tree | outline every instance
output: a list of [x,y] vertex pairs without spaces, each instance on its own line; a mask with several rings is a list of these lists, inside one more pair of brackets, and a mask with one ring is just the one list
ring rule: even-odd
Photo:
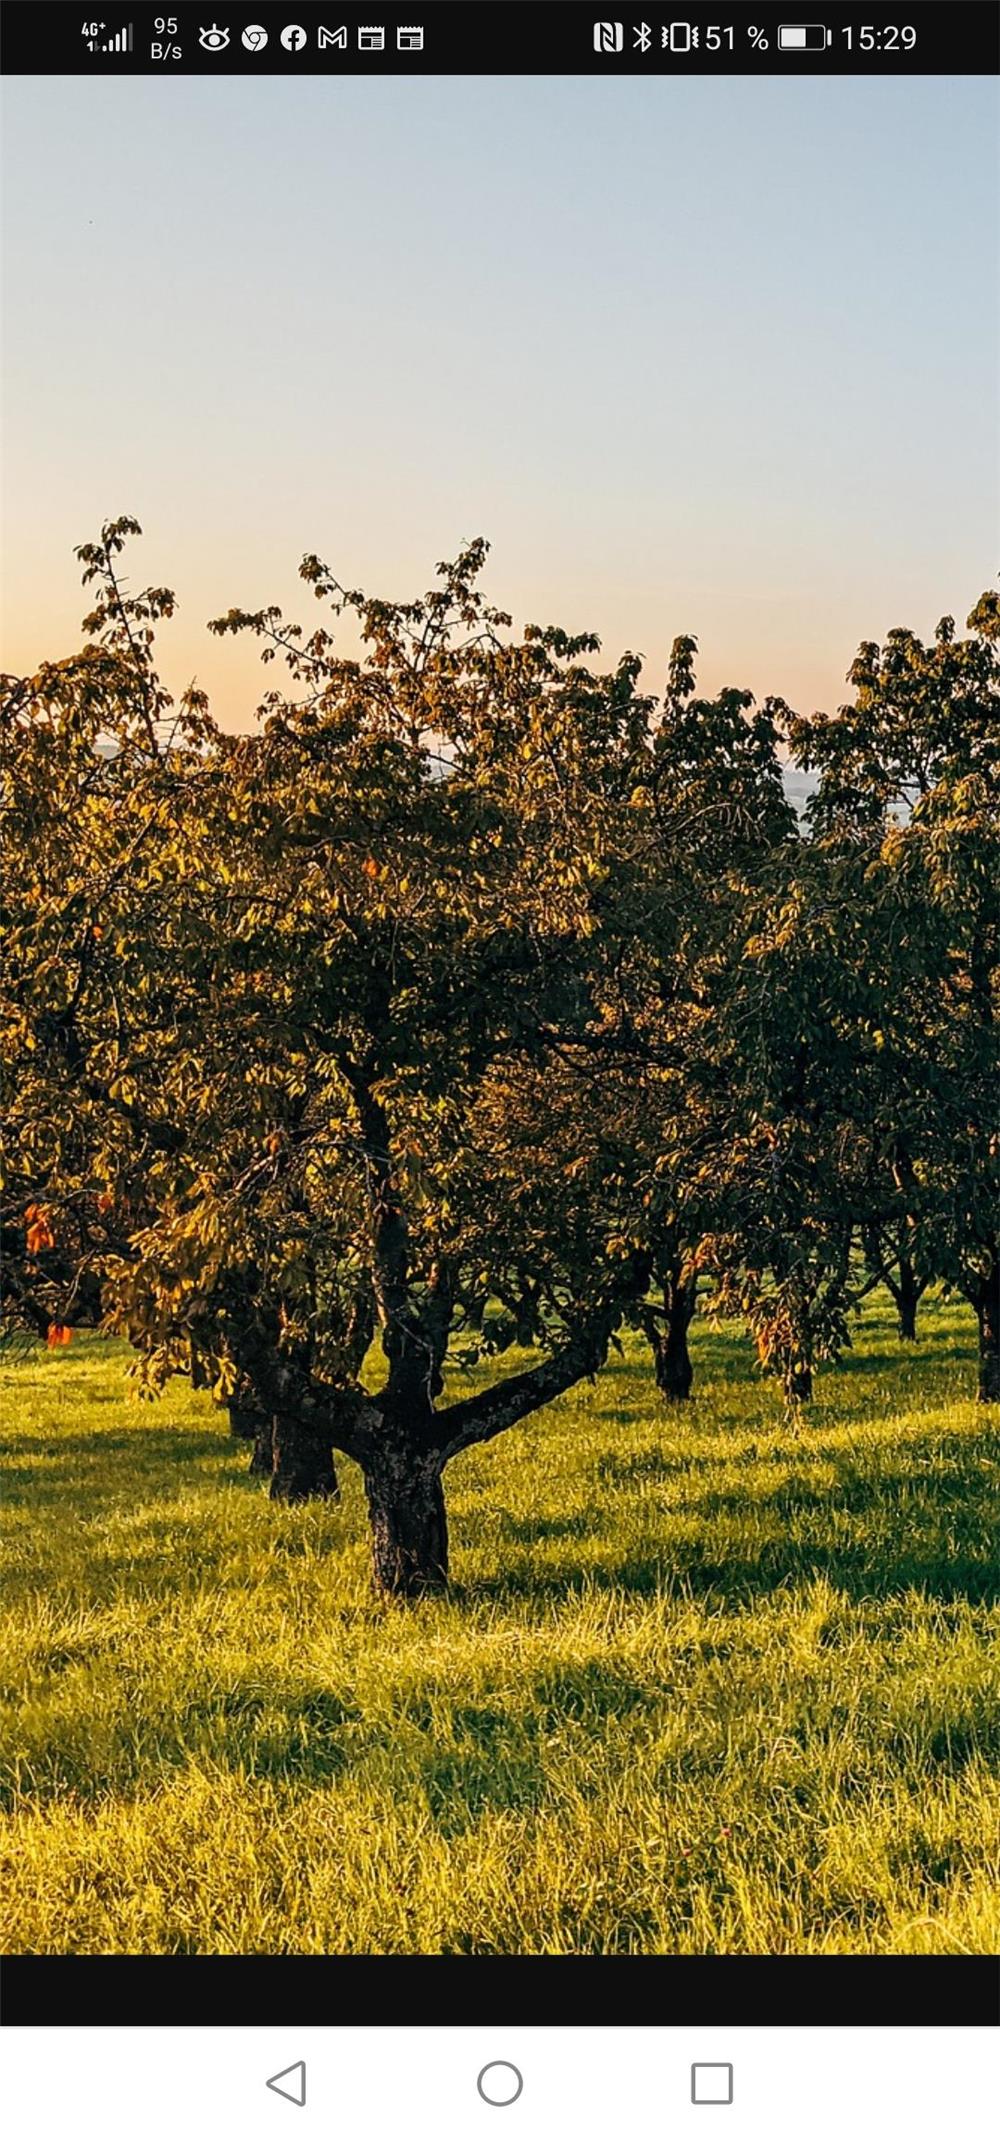
[[[532,629],[518,642],[476,591],[485,549],[477,544],[442,571],[441,584],[416,604],[381,604],[340,588],[313,558],[303,576],[362,635],[362,657],[337,655],[325,626],[306,640],[273,612],[229,614],[219,629],[257,631],[267,657],[283,653],[299,696],[266,695],[261,733],[234,739],[204,728],[169,835],[170,926],[155,955],[169,966],[172,1025],[164,1021],[154,1066],[130,1065],[145,1116],[154,1106],[176,1131],[127,1248],[102,1261],[105,1316],[138,1349],[149,1388],[174,1372],[199,1373],[272,1450],[273,1493],[314,1491],[335,1448],[361,1464],[369,1502],[376,1582],[402,1596],[439,1584],[448,1572],[443,1470],[462,1449],[491,1438],[600,1366],[625,1305],[645,1286],[645,1267],[607,1221],[605,1159],[575,1179],[561,1168],[567,1156],[517,1148],[526,1095],[571,1038],[587,1037],[599,1057],[607,1031],[594,948],[607,904],[632,897],[638,866],[627,769],[649,721],[631,657],[605,678],[584,664],[595,642]],[[486,1389],[443,1403],[450,1350],[468,1334],[471,1296],[503,1301],[517,1286],[540,1358]],[[376,1392],[358,1379],[373,1317],[386,1365]]]
[[121,552],[137,524],[125,519],[105,526],[100,543],[81,549],[85,584],[96,584],[96,604],[83,626],[89,636],[81,654],[25,677],[0,679],[6,861],[2,1023],[7,1095],[7,1165],[3,1197],[3,1305],[6,1324],[44,1335],[99,1321],[105,1260],[125,1253],[130,1231],[155,1210],[161,1175],[172,1166],[182,1138],[159,1089],[158,1065],[175,1045],[189,1010],[172,945],[176,830],[199,778],[209,729],[204,701],[193,689],[176,709],[155,673],[152,650],[156,624],[173,612],[173,598],[165,588],[127,594],[121,579]]
[[654,1271],[660,1299],[642,1303],[637,1313],[637,1319],[650,1347],[657,1387],[664,1401],[669,1404],[681,1403],[690,1397],[695,1377],[688,1343],[688,1336],[697,1301],[697,1276],[686,1269],[683,1254],[661,1258]]
[[677,1109],[656,1168],[654,1205],[663,1221],[659,1270],[666,1281],[666,1315],[656,1339],[679,1391],[688,1381],[686,1334],[699,1270],[711,1277],[710,1310],[746,1320],[763,1367],[778,1374],[791,1404],[810,1398],[814,1361],[834,1355],[845,1342],[850,1220],[845,1224],[845,1175],[858,1156],[843,1140],[850,1074],[834,1024],[839,972],[828,925],[828,885],[818,885],[782,780],[781,752],[790,709],[773,697],[757,707],[749,691],[729,689],[710,702],[695,696],[694,642],[682,638],[674,648],[655,752],[656,817],[662,849],[684,873],[685,901],[672,1026],[684,1060]]
[[[896,1221],[882,1213],[862,1224],[861,1237],[871,1288],[881,1283],[890,1294],[897,1312],[899,1338],[907,1344],[917,1341],[917,1313],[919,1304],[931,1281],[931,1275],[920,1273],[914,1260],[917,1244],[917,1224],[913,1211],[904,1211]],[[905,1151],[897,1146],[893,1158],[893,1174],[897,1187],[904,1183],[909,1171]]]
[[923,1275],[938,1274],[964,1294],[976,1313],[979,1336],[979,1396],[988,1403],[1000,1397],[1000,671],[1000,602],[988,592],[967,619],[968,638],[956,639],[953,618],[942,618],[930,647],[909,631],[893,631],[884,646],[863,645],[850,673],[856,697],[833,718],[818,715],[793,725],[793,741],[803,764],[820,774],[810,815],[816,841],[864,884],[870,937],[845,962],[864,1001],[854,1034],[867,1065],[867,1102],[881,1164],[871,1203],[875,1226],[902,1226],[907,1262]]

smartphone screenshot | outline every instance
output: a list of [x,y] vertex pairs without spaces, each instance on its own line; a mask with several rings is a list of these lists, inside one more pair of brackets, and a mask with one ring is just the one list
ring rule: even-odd
[[17,2141],[330,2141],[568,2141],[621,2131],[691,2141],[976,2137],[994,2126],[1000,2065],[1000,228],[997,9],[978,0],[824,6],[815,22],[760,3],[603,20],[572,0],[337,9],[303,0],[157,8],[11,0],[2,8],[2,901],[0,2098]]

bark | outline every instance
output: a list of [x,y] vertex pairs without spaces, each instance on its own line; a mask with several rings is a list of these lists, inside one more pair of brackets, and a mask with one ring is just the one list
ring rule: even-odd
[[696,1302],[696,1282],[681,1282],[679,1263],[671,1267],[663,1283],[663,1314],[651,1312],[644,1320],[643,1327],[653,1355],[655,1379],[664,1403],[685,1402],[690,1397],[693,1381],[693,1367],[688,1346],[688,1333]]
[[325,1432],[296,1414],[277,1413],[273,1419],[272,1464],[270,1495],[272,1500],[294,1503],[313,1498],[338,1498],[339,1490],[332,1455],[332,1437],[328,1427]]
[[693,1381],[693,1366],[687,1344],[686,1327],[679,1331],[673,1323],[659,1334],[654,1351],[654,1364],[657,1386],[665,1403],[683,1402],[690,1398]]
[[[442,1476],[446,1464],[460,1451],[493,1439],[589,1374],[594,1375],[605,1359],[612,1332],[621,1317],[621,1301],[605,1302],[590,1325],[542,1363],[507,1378],[477,1396],[434,1411],[425,1380],[415,1389],[404,1372],[405,1362],[392,1365],[386,1390],[371,1403],[379,1425],[360,1422],[354,1450],[364,1475],[371,1523],[374,1579],[377,1590],[386,1596],[411,1599],[444,1588],[448,1574],[448,1535]],[[450,1300],[448,1276],[442,1272],[431,1290]],[[644,1292],[649,1272],[637,1271],[634,1290]],[[433,1322],[424,1327],[425,1348],[429,1329],[433,1342]]]
[[346,1331],[346,1349],[348,1358],[355,1373],[360,1372],[374,1336],[375,1326],[375,1303],[370,1284],[366,1282],[358,1285],[354,1293]]
[[538,1330],[538,1306],[540,1287],[524,1280],[521,1292],[514,1305],[514,1311],[517,1344],[526,1349],[534,1344]]
[[250,1476],[271,1478],[274,1470],[274,1422],[271,1416],[259,1413],[254,1433],[254,1443],[249,1466]]
[[982,1403],[1000,1404],[1000,1253],[994,1249],[987,1272],[978,1290],[975,1302],[979,1337],[978,1399]]
[[790,1358],[783,1363],[782,1378],[786,1401],[793,1406],[811,1403],[813,1391],[811,1362],[800,1357]]
[[448,1578],[448,1538],[440,1451],[416,1451],[391,1434],[369,1452],[363,1466],[371,1529],[374,1586],[383,1596],[408,1600],[443,1590]]
[[274,1466],[273,1443],[273,1418],[249,1397],[242,1397],[237,1401],[231,1401],[228,1408],[231,1434],[236,1438],[252,1443],[249,1468],[250,1476],[271,1478]]
[[917,1335],[916,1315],[922,1289],[919,1284],[913,1265],[907,1257],[901,1256],[899,1260],[897,1285],[893,1290],[898,1313],[898,1329],[900,1340],[912,1343],[916,1341]]
[[434,1414],[434,1427],[444,1463],[466,1448],[491,1440],[564,1392],[586,1376],[593,1376],[605,1361],[611,1334],[621,1314],[617,1307],[597,1322],[591,1331],[571,1340],[535,1367],[505,1378],[475,1397],[454,1404]]
[[[233,1432],[254,1436],[249,1470],[252,1476],[269,1478],[271,1499],[295,1503],[311,1498],[338,1498],[339,1490],[332,1453],[338,1432],[339,1416],[343,1411],[345,1432],[349,1432],[349,1403],[338,1393],[317,1384],[311,1372],[311,1349],[301,1348],[290,1355],[279,1346],[276,1320],[262,1312],[256,1322],[243,1329],[238,1338],[239,1381],[229,1408]],[[248,1424],[238,1426],[234,1413],[243,1416]]]

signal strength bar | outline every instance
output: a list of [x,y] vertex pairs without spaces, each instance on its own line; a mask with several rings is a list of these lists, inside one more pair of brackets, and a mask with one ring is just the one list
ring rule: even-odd
[[133,25],[124,26],[111,38],[96,48],[103,53],[131,53],[133,49]]

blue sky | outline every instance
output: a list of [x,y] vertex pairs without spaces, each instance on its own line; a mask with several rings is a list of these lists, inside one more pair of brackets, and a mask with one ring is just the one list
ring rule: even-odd
[[990,80],[344,80],[7,80],[4,103],[5,665],[20,668],[73,647],[82,606],[71,549],[112,513],[134,511],[148,532],[135,572],[176,586],[183,608],[165,643],[165,668],[176,685],[196,672],[231,725],[245,726],[260,684],[249,646],[207,639],[203,621],[229,605],[278,601],[312,619],[312,599],[296,589],[299,556],[315,549],[347,580],[401,596],[428,585],[432,564],[478,532],[492,539],[489,590],[517,616],[600,631],[609,655],[640,648],[657,683],[675,632],[699,636],[702,682],[780,691],[798,706],[838,703],[855,643],[904,622],[928,633],[943,609],[963,616],[996,572],[999,524],[997,87]]

